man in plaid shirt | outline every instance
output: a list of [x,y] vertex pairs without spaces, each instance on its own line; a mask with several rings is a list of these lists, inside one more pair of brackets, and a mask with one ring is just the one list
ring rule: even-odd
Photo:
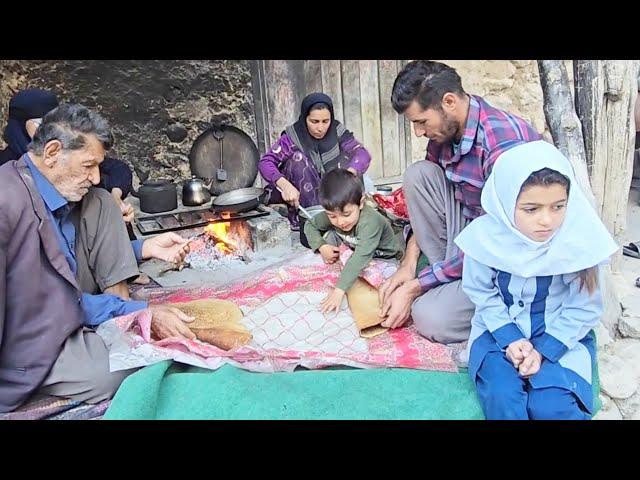
[[[405,171],[403,184],[410,220],[406,255],[397,273],[380,287],[381,314],[385,319],[383,326],[397,328],[406,322],[410,314],[420,333],[428,339],[443,343],[461,342],[468,339],[474,306],[461,289],[463,254],[454,243],[454,238],[473,219],[483,214],[480,202],[482,187],[499,155],[518,144],[542,139],[533,127],[520,118],[493,107],[480,97],[469,95],[463,90],[460,77],[453,68],[441,63],[430,61],[414,61],[407,64],[395,80],[391,98],[394,109],[413,123],[415,135],[429,138],[426,159],[413,164]],[[431,264],[416,273],[418,260],[422,251]]]

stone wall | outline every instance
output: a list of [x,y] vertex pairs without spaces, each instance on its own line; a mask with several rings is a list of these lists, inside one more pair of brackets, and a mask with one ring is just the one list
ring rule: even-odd
[[539,133],[543,133],[545,129],[542,94],[536,61],[532,60],[491,60],[481,61],[443,60],[443,62],[455,68],[462,79],[463,86],[468,93],[476,94],[485,98],[490,104],[520,116],[531,123]]
[[149,178],[171,177],[175,179],[189,177],[188,153],[195,138],[214,121],[236,125],[256,140],[251,78],[248,61],[217,60],[197,61],[180,60],[144,61],[127,60],[109,61],[31,61],[0,60],[0,120],[5,126],[9,99],[16,90],[29,87],[47,88],[56,92],[61,101],[79,102],[102,113],[112,125],[116,139],[113,154],[135,168],[134,185],[150,174]]
[[[128,163],[138,176],[185,178],[189,176],[188,153],[195,138],[213,121],[231,123],[244,130],[256,141],[256,133],[249,61],[216,60],[200,61],[172,60],[152,61],[32,61],[0,60],[0,119],[5,122],[8,101],[14,91],[30,86],[54,89],[63,101],[76,101],[101,111],[113,125],[116,138],[115,155]],[[544,119],[542,94],[536,62],[531,60],[442,60],[455,68],[461,76],[465,91],[482,96],[495,106],[513,112],[533,124],[536,130],[551,139]],[[412,141],[413,159],[423,158],[427,140],[413,137]]]
[[[456,69],[462,80],[463,87],[467,93],[482,96],[492,105],[519,116],[532,124],[537,131],[548,141],[552,139],[544,118],[542,89],[541,88],[536,60],[438,60]],[[417,138],[412,135],[411,145],[413,161],[423,159],[428,141],[424,138]],[[570,60],[567,65],[570,81],[572,81],[572,66]]]

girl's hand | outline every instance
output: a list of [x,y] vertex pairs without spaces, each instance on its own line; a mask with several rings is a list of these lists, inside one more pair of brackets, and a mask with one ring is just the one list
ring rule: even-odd
[[519,367],[519,374],[525,379],[530,377],[537,373],[540,369],[542,361],[542,357],[540,353],[536,350],[532,349],[527,356],[522,362]]
[[518,369],[523,360],[528,356],[533,349],[533,345],[525,338],[512,342],[508,347],[505,353],[508,360],[510,360],[515,368]]

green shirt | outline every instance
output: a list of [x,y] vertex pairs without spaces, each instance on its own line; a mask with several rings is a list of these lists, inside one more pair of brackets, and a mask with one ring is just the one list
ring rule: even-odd
[[362,271],[374,257],[383,258],[401,258],[402,250],[398,243],[390,223],[379,213],[369,205],[365,205],[360,213],[360,217],[355,227],[349,232],[342,231],[331,224],[326,213],[322,212],[316,215],[313,220],[305,222],[304,232],[311,248],[315,251],[327,243],[323,237],[323,233],[330,230],[334,230],[338,237],[355,252],[345,264],[336,287],[346,292],[354,283]]

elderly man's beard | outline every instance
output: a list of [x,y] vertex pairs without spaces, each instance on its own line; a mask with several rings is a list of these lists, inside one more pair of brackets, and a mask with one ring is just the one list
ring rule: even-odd
[[51,181],[60,194],[69,202],[79,202],[88,192],[88,190],[93,184],[88,180],[78,183],[77,179],[67,176],[59,175]]

